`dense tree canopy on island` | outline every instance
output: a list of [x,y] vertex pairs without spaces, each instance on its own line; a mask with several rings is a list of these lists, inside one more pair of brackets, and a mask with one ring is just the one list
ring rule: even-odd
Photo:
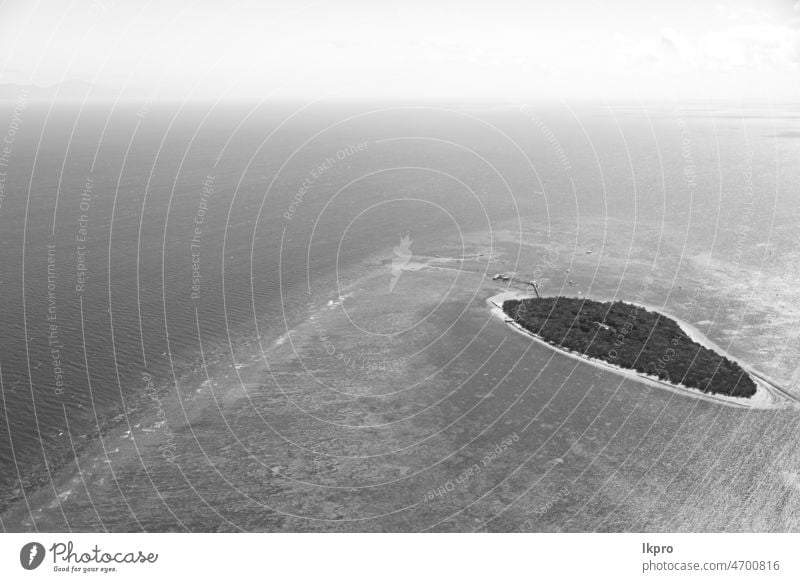
[[749,398],[756,392],[756,386],[750,375],[735,362],[693,341],[676,322],[663,315],[623,302],[601,302],[585,299],[558,297],[505,300],[502,310],[512,319],[529,331],[556,346],[656,377],[674,384],[680,384],[706,392]]

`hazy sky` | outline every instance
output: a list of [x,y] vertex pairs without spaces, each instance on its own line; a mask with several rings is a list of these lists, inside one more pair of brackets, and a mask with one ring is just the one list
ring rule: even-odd
[[49,84],[78,79],[131,95],[154,93],[157,97],[364,98],[450,98],[510,101],[538,99],[676,99],[788,100],[800,98],[800,0],[725,1],[681,0],[667,2],[642,0],[454,1],[307,1],[213,2],[207,1],[17,0],[0,3],[0,82]]

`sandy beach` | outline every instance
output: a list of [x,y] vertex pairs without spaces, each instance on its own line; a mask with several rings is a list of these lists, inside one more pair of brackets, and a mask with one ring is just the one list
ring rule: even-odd
[[[510,291],[491,296],[487,301],[493,316],[501,319],[516,331],[537,342],[568,357],[584,362],[591,365],[609,370],[619,375],[639,381],[686,396],[737,408],[767,409],[780,408],[797,405],[798,401],[773,381],[764,375],[753,370],[749,366],[734,358],[706,337],[695,327],[670,315],[669,317],[678,323],[682,330],[694,341],[735,361],[750,374],[757,387],[756,394],[747,399],[717,394],[708,394],[681,384],[666,382],[656,377],[628,369],[555,346],[525,329],[507,316],[501,308],[506,300],[529,298],[533,296],[528,293]],[[662,312],[653,306],[628,302],[654,312]]]

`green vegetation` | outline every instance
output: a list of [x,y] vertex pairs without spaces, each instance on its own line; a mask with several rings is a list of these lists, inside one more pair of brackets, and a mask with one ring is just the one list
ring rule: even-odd
[[756,385],[750,376],[736,363],[693,341],[676,322],[663,315],[623,302],[600,302],[591,300],[561,297],[548,297],[504,301],[503,311],[521,326],[555,346],[656,377],[674,384],[680,384],[706,392],[741,397],[751,397],[756,391]]

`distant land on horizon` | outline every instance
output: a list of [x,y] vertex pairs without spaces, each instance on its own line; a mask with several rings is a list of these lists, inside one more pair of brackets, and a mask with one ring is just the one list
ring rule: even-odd
[[0,101],[15,101],[22,96],[27,100],[36,101],[53,101],[57,102],[82,101],[87,99],[96,100],[100,99],[115,100],[119,97],[129,98],[121,93],[103,85],[98,85],[79,79],[69,79],[62,82],[50,85],[43,85],[15,82],[0,83]]

